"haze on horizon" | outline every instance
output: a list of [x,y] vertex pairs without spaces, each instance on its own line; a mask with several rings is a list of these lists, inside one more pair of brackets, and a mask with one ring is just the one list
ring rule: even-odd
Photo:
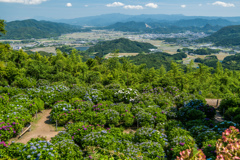
[[221,1],[215,0],[204,0],[200,1],[184,0],[181,1],[177,0],[173,0],[169,1],[165,0],[160,1],[158,0],[121,0],[117,1],[113,0],[71,0],[0,0],[0,19],[4,19],[8,21],[27,19],[33,18],[40,19],[67,19],[99,15],[103,14],[118,13],[131,15],[150,14],[182,14],[188,16],[212,16],[229,17],[233,17],[240,16],[240,2],[233,0],[225,0]]

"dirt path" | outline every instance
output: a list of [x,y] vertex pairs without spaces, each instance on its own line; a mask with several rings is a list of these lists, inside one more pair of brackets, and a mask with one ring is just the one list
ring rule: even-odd
[[[205,99],[208,105],[209,104],[211,106],[215,107],[213,108],[218,108],[220,104],[221,100],[221,99],[218,100],[218,104],[217,101],[217,99]],[[215,122],[220,122],[224,121],[224,119],[220,114],[218,110],[216,111]]]
[[217,103],[217,99],[205,99],[208,105],[212,106],[216,108],[220,105],[221,99],[218,99],[218,106]]
[[37,115],[41,117],[36,123],[32,123],[32,127],[31,131],[24,134],[20,139],[14,141],[17,142],[23,143],[25,144],[32,138],[36,138],[40,136],[42,137],[46,137],[47,140],[50,140],[52,136],[53,137],[59,133],[56,130],[55,132],[55,127],[51,124],[49,118],[50,118],[50,114],[51,110],[50,109],[46,110],[43,110],[42,113],[40,113]]

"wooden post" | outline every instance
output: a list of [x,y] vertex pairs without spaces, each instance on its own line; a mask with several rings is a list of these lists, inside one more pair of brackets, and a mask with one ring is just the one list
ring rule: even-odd
[[219,100],[217,99],[216,107],[218,107]]
[[57,130],[57,119],[56,121],[56,132]]
[[37,110],[36,112],[36,120],[37,118]]

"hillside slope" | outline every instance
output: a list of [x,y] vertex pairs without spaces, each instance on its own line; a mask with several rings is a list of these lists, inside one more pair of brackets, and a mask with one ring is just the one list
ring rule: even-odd
[[240,25],[237,25],[233,26],[228,26],[223,28],[209,36],[199,40],[197,41],[201,42],[211,42],[215,44],[215,45],[222,46],[233,46],[240,45]]
[[78,32],[85,31],[79,26],[74,26],[62,23],[58,23],[46,21],[38,21],[33,19],[29,19],[29,20],[18,21],[14,21],[6,23],[6,28],[5,28],[7,31],[6,35],[5,35],[0,38],[5,39],[21,39],[40,38],[46,38],[59,36],[64,33]]

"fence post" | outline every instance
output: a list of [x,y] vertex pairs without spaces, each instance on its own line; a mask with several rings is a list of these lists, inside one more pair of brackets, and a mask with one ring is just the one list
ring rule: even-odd
[[57,130],[57,119],[56,121],[56,132]]
[[36,112],[36,120],[37,118],[37,110]]

